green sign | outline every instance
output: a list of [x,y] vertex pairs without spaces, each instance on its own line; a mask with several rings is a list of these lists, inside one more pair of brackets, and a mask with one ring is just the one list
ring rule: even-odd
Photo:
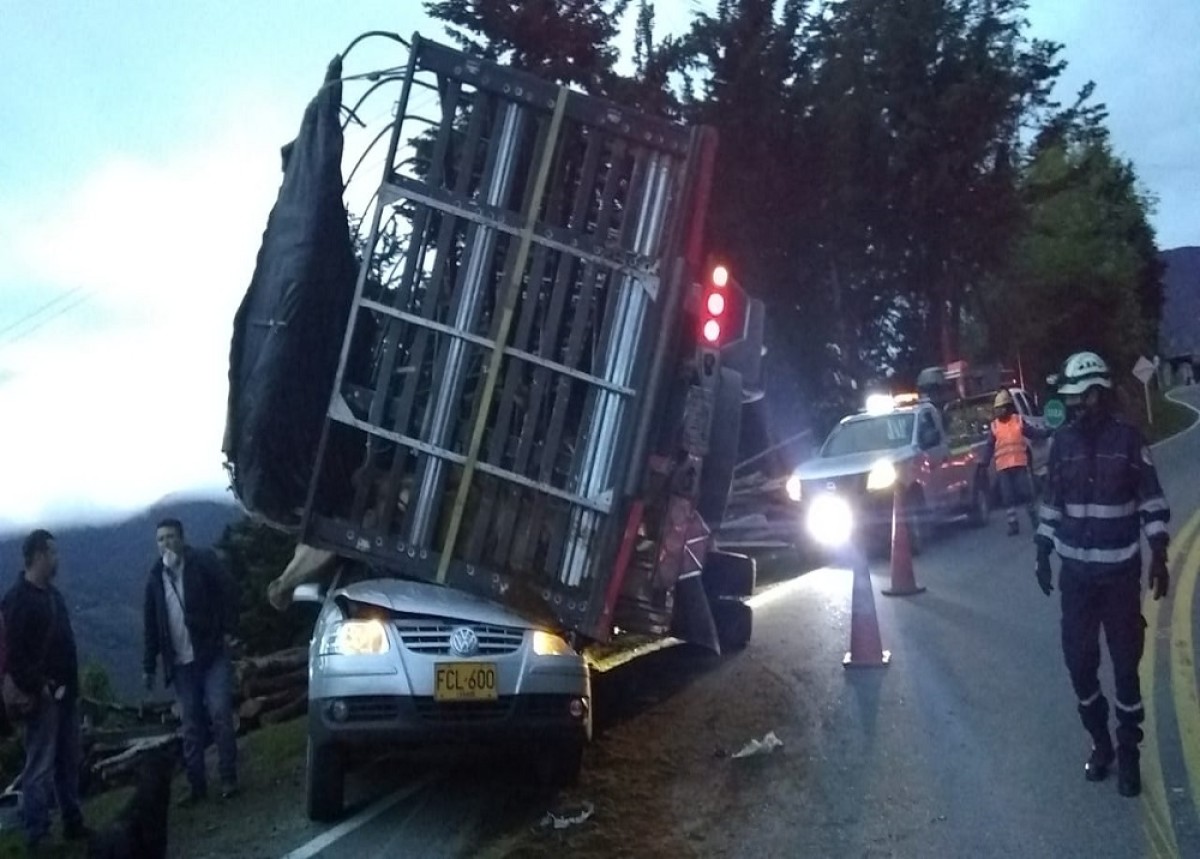
[[1047,401],[1044,411],[1044,415],[1049,428],[1056,429],[1062,426],[1066,420],[1066,409],[1064,404],[1061,400],[1055,399]]

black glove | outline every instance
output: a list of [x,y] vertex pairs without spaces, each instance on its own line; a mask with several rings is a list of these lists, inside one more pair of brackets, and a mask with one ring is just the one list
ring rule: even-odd
[[1052,572],[1049,553],[1039,549],[1038,553],[1035,573],[1038,585],[1046,596],[1050,596],[1053,589],[1052,580]]
[[1148,584],[1155,600],[1159,600],[1168,594],[1170,580],[1168,567],[1167,550],[1165,545],[1155,544],[1152,548],[1148,579]]

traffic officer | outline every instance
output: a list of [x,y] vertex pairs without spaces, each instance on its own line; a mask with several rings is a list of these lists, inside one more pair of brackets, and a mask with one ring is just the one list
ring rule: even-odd
[[[1084,770],[1088,781],[1104,780],[1115,756],[1118,767],[1118,789],[1123,796],[1137,796],[1141,788],[1138,746],[1144,736],[1140,727],[1144,714],[1138,675],[1146,624],[1141,614],[1141,560],[1139,524],[1150,546],[1149,586],[1156,600],[1168,594],[1169,580],[1167,560],[1169,512],[1149,449],[1139,429],[1113,415],[1112,383],[1106,363],[1093,352],[1073,354],[1065,364],[1058,391],[1078,415],[1056,434],[1050,457],[1047,485],[1036,536],[1038,583],[1048,597],[1052,589],[1050,555],[1054,550],[1060,557],[1059,587],[1061,591],[1063,653],[1078,702],[1078,713],[1094,744]],[[1114,674],[1117,746],[1115,754],[1108,724],[1108,704],[1101,691],[1098,675],[1100,660],[1099,633],[1103,626]]]
[[1013,537],[1019,533],[1017,506],[1022,503],[1026,505],[1033,527],[1037,526],[1033,487],[1029,472],[1029,453],[1025,439],[1038,440],[1049,438],[1052,432],[1031,425],[1017,414],[1013,398],[1009,390],[1001,389],[995,397],[993,409],[994,419],[991,423],[987,445],[982,458],[982,464],[985,470],[994,459],[1002,501],[1007,509],[1008,534]]

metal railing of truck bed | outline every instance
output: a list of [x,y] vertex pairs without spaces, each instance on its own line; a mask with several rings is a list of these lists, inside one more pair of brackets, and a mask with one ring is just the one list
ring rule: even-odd
[[[644,394],[652,378],[670,371],[659,342],[676,336],[686,269],[680,257],[688,216],[689,160],[696,150],[695,133],[415,37],[401,88],[382,181],[374,201],[353,306],[304,521],[305,541],[514,603],[549,607],[560,621],[576,628],[595,620],[625,523],[625,493],[653,404]],[[407,111],[415,86],[436,93],[438,119],[428,124],[411,122]]]

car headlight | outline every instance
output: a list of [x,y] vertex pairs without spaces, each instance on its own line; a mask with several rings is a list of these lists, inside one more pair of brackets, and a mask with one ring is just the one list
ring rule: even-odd
[[536,655],[543,656],[568,656],[575,655],[575,651],[565,639],[558,635],[544,631],[538,630],[533,633],[533,648]]
[[812,500],[807,517],[807,526],[810,534],[820,544],[831,548],[843,545],[849,541],[853,530],[853,512],[848,502],[843,498],[835,494],[822,494]]
[[801,501],[802,491],[802,483],[799,476],[793,474],[787,481],[785,487],[787,495],[792,501],[797,502]]
[[382,654],[388,652],[390,646],[384,625],[381,621],[374,619],[367,620],[347,620],[336,623],[324,636],[321,644],[320,655],[349,655]]
[[868,491],[881,491],[889,489],[897,482],[897,471],[893,463],[885,460],[875,464],[869,473],[867,483]]

